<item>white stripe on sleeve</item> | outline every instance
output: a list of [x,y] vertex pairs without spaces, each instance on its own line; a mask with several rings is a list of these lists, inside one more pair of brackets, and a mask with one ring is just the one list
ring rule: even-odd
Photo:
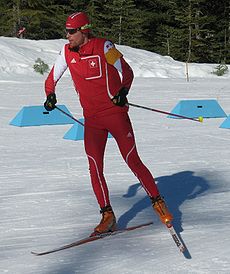
[[68,66],[65,59],[65,47],[64,45],[58,56],[56,60],[54,65],[53,78],[56,83],[61,77],[66,70]]

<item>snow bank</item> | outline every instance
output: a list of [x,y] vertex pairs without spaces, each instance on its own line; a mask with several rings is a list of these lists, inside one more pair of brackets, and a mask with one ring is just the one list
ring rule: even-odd
[[[67,40],[62,39],[58,40],[39,40],[41,41],[23,39],[4,37],[0,37],[0,80],[2,80],[17,77],[21,75],[28,75],[32,77],[37,73],[33,71],[33,66],[37,58],[41,58],[44,62],[48,64],[51,68],[56,58],[58,53]],[[185,63],[176,61],[168,56],[162,56],[158,54],[139,49],[132,48],[127,46],[116,46],[123,53],[125,58],[134,70],[135,77],[147,77],[170,78],[185,78]],[[212,72],[216,66],[215,64],[189,64],[189,77],[218,78],[218,76],[212,74]],[[229,78],[229,73],[222,77]]]

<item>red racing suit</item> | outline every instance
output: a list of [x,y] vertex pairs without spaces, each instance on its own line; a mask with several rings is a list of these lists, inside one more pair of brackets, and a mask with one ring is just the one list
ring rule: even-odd
[[[112,99],[122,87],[130,88],[133,78],[133,71],[123,58],[121,53],[117,50],[111,42],[104,39],[96,38],[91,38],[88,43],[80,47],[78,52],[71,51],[68,44],[65,45],[59,55],[45,83],[46,96],[54,92],[56,84],[66,69],[69,68],[75,87],[79,95],[81,105],[83,109],[84,117],[87,117],[95,115],[105,115],[120,112],[127,112],[128,108],[127,107],[121,108],[116,107],[111,101]],[[119,70],[122,75],[122,80],[119,74]]]
[[65,70],[69,68],[76,90],[79,95],[80,101],[85,119],[85,131],[84,138],[85,150],[88,157],[92,186],[98,202],[101,208],[110,205],[109,193],[103,172],[103,162],[104,154],[108,133],[112,134],[116,141],[124,159],[130,168],[138,178],[149,196],[156,197],[159,193],[153,177],[149,171],[140,159],[137,152],[133,130],[128,114],[128,106],[120,107],[113,104],[111,100],[118,92],[123,87],[130,88],[133,78],[133,71],[120,53],[111,42],[100,38],[92,38],[76,52],[71,50],[68,43],[64,46],[47,78],[45,85],[45,89],[46,95],[55,92],[55,87]]

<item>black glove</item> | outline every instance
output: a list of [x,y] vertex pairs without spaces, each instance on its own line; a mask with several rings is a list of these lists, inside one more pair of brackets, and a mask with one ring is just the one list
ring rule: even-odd
[[128,91],[128,88],[124,87],[122,87],[118,93],[111,99],[114,104],[121,107],[125,106],[127,102],[128,102],[126,97],[128,93],[129,89]]
[[57,102],[56,98],[56,94],[54,93],[52,93],[48,95],[46,100],[44,104],[45,109],[48,111],[53,111],[51,110],[55,109],[55,105]]

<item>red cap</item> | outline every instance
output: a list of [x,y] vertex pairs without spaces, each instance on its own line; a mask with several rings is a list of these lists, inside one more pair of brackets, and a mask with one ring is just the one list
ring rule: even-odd
[[81,28],[81,31],[84,32],[90,32],[90,28],[91,28],[90,22],[88,16],[83,12],[78,12],[74,13],[69,16],[68,17],[66,23],[66,29],[74,29]]

